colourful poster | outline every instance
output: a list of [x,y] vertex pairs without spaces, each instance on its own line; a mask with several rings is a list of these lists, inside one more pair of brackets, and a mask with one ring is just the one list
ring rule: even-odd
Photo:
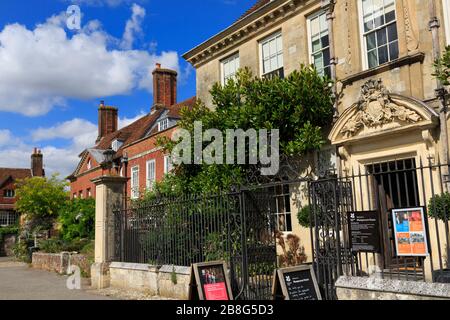
[[207,300],[224,301],[229,300],[225,272],[222,265],[213,266],[205,267],[199,269],[205,299]]
[[428,245],[424,208],[413,208],[411,209],[396,209],[392,211],[393,222],[394,226],[395,238],[397,253],[398,256],[429,256]]

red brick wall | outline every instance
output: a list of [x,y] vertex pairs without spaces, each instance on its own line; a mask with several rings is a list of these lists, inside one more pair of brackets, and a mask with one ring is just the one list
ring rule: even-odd
[[[95,197],[95,185],[90,181],[101,176],[102,176],[103,172],[98,163],[92,157],[87,157],[84,162],[80,170],[80,174],[75,181],[70,183],[71,194],[70,192],[71,198],[74,198],[74,194],[76,194],[78,199],[80,196],[80,192],[83,196],[83,198],[88,198],[88,190],[91,189],[91,197]],[[87,172],[89,171],[88,167],[89,159],[91,162],[91,169],[89,169],[93,171]]]
[[[129,179],[127,185],[127,194],[129,198],[131,195],[131,171],[134,166],[139,166],[139,183],[141,192],[145,191],[146,187],[147,173],[147,161],[151,160],[155,160],[156,166],[156,181],[161,181],[164,177],[164,159],[165,153],[156,144],[158,137],[166,137],[171,138],[172,135],[176,128],[172,128],[165,131],[156,136],[153,136],[127,148],[123,151],[128,153],[129,161],[127,169],[127,176]],[[153,150],[155,150],[148,154],[143,155],[138,158],[132,159],[135,157]]]
[[0,210],[13,207],[16,201],[16,198],[5,198],[4,195],[5,190],[16,190],[15,183],[14,181],[10,181],[10,182],[6,184],[1,188],[0,189],[0,204],[3,204],[0,206]]

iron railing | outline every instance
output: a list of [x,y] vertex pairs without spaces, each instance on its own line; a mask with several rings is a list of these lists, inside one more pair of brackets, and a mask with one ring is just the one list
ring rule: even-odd
[[[450,214],[450,186],[448,178],[449,166],[431,158],[425,160],[411,156],[395,160],[381,161],[360,164],[356,167],[343,168],[340,175],[311,182],[310,187],[312,212],[311,218],[314,223],[311,229],[314,257],[317,275],[327,298],[331,299],[335,298],[334,283],[340,275],[361,276],[376,276],[387,279],[412,281],[449,282],[450,235],[448,218]],[[396,244],[398,234],[394,230],[394,224],[399,222],[393,221],[392,209],[423,208],[425,215],[425,227],[429,254],[425,256],[413,255],[406,257],[399,254]],[[347,220],[349,212],[364,212],[367,211],[379,212],[380,222],[381,253],[352,252],[350,244],[349,224]]]

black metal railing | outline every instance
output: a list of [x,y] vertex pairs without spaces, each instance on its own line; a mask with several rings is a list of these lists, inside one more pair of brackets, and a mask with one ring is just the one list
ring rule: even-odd
[[[432,158],[425,160],[411,156],[395,160],[370,162],[356,167],[343,167],[341,175],[314,181],[310,185],[312,216],[315,225],[312,229],[316,271],[327,298],[335,298],[334,283],[340,275],[363,276],[377,276],[387,279],[413,281],[450,282],[449,260],[450,248],[449,218],[450,214],[450,186],[448,178],[449,165]],[[380,226],[381,251],[376,253],[354,252],[350,246],[349,222],[347,220],[349,212],[365,212],[368,211],[379,212]],[[394,218],[393,210],[406,209],[419,208],[425,213],[424,226],[419,221],[417,233],[411,228],[408,233],[400,231],[399,226],[405,218],[400,216]],[[410,254],[403,255],[398,244],[405,241],[412,247],[417,243],[420,249]],[[426,251],[425,255],[420,254]]]

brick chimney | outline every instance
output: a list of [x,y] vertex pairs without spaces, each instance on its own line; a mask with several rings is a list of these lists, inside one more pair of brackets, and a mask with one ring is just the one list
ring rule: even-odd
[[98,110],[98,137],[96,143],[100,142],[102,138],[109,134],[118,131],[118,109],[110,106],[105,105],[104,101],[101,101],[100,106]]
[[33,153],[31,156],[31,166],[32,176],[35,177],[44,177],[45,175],[44,169],[43,166],[43,156],[41,152],[42,151],[35,148],[34,147]]
[[161,64],[157,63],[156,68],[153,72],[153,84],[154,106],[160,105],[164,106],[169,107],[177,103],[177,72],[172,70],[166,69],[161,68]]

